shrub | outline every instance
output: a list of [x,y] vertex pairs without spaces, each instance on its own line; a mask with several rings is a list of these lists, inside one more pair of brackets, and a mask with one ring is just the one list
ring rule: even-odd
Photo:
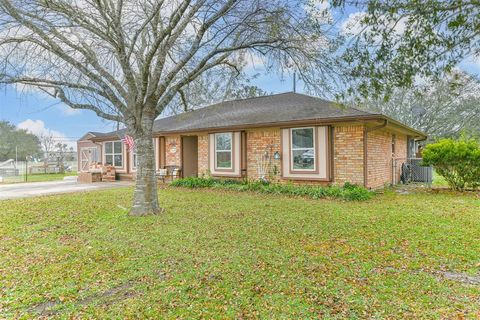
[[231,190],[240,191],[247,191],[270,194],[281,194],[304,197],[315,199],[328,198],[334,198],[352,201],[362,201],[370,199],[374,193],[363,187],[347,183],[343,187],[337,186],[325,186],[327,187],[317,186],[293,185],[292,183],[284,184],[266,183],[263,181],[251,181],[243,180],[223,179],[203,178],[189,177],[187,178],[174,180],[171,185],[174,187],[199,188],[210,188]]
[[443,176],[451,188],[458,191],[462,191],[466,188],[477,189],[480,185],[480,146],[478,142],[472,139],[462,138],[458,140],[450,139],[442,139],[435,143],[427,145],[423,152],[423,164],[433,166],[438,173]]
[[359,201],[363,201],[367,200],[371,198],[372,192],[366,189],[366,188],[356,186],[354,187],[344,188],[343,191],[343,198],[349,200]]
[[179,179],[172,181],[171,185],[176,187],[197,188],[201,188],[212,187],[215,183],[214,179],[210,178],[188,177],[187,178]]

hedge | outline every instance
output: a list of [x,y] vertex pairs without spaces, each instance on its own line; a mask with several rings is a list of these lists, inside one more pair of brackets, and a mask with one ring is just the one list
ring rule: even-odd
[[246,191],[269,194],[280,194],[305,197],[313,199],[329,198],[340,199],[351,201],[362,201],[370,199],[374,193],[361,186],[347,183],[342,186],[323,186],[295,185],[291,183],[284,184],[270,183],[259,181],[236,180],[230,179],[217,179],[210,177],[206,178],[188,177],[187,178],[177,179],[172,182],[171,186],[175,187],[196,188],[210,188],[240,191]]
[[423,164],[433,166],[438,174],[444,177],[451,188],[458,191],[462,191],[468,188],[477,189],[480,185],[480,144],[474,139],[461,138],[457,140],[451,139],[442,139],[435,143],[427,145],[423,152]]

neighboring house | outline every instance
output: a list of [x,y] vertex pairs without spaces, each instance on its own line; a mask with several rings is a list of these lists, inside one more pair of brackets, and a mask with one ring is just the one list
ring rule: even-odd
[[[292,181],[300,183],[341,184],[348,182],[375,188],[398,182],[401,164],[407,159],[407,146],[414,146],[416,141],[426,139],[426,135],[386,116],[340,106],[332,102],[301,94],[286,93],[224,102],[155,121],[154,128],[154,143],[157,170],[168,166],[180,167],[183,176],[211,175],[217,177],[259,179],[265,176],[268,180],[281,182]],[[125,134],[125,130],[106,133],[88,133],[79,142],[78,148],[80,163],[80,171],[88,168],[86,152],[95,152],[95,160],[116,166],[119,179],[132,179],[136,170],[136,154],[128,151],[119,138]]]
[[103,162],[102,157],[102,143],[97,143],[91,140],[98,137],[104,135],[104,133],[94,132],[88,132],[80,138],[77,142],[77,146],[78,158],[77,156],[78,165],[77,167],[79,172],[85,172],[89,170],[89,166],[94,162]]

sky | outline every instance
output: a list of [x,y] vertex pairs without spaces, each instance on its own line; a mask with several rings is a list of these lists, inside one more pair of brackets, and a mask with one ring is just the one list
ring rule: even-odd
[[[20,86],[8,86],[0,89],[0,120],[5,120],[15,124],[18,128],[26,129],[35,134],[49,134],[54,136],[58,142],[66,143],[76,149],[76,140],[89,131],[107,132],[114,130],[116,125],[109,121],[102,120],[94,112],[86,110],[74,110],[38,91],[30,90]],[[250,83],[270,93],[279,93],[292,91],[293,85],[292,74],[285,74],[281,76],[277,74],[269,74],[260,66],[256,66],[251,72],[259,75]],[[480,75],[480,59],[475,60],[471,59],[462,63],[459,68],[469,73]],[[359,13],[348,9],[344,20],[339,23],[344,24],[351,19]],[[297,92],[303,92],[303,87],[301,83],[297,83]]]
[[[39,92],[30,90],[21,87],[10,86],[0,89],[0,120],[5,120],[10,122],[22,129],[26,129],[35,134],[52,134],[57,140],[76,148],[76,141],[88,131],[106,132],[115,130],[116,124],[110,121],[106,121],[100,118],[92,111],[72,109],[65,105]],[[287,74],[282,76],[278,75],[266,74],[260,67],[256,67],[254,73],[260,75],[251,83],[270,93],[279,93],[292,91],[293,85],[293,78],[291,74]],[[302,91],[301,85],[297,83],[297,93]]]

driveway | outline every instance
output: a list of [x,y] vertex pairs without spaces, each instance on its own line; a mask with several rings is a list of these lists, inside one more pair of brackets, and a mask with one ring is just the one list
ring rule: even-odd
[[67,179],[69,180],[44,182],[26,183],[20,183],[0,185],[0,200],[41,196],[66,193],[71,193],[89,191],[120,187],[124,187],[133,185],[132,182],[125,181],[90,183],[85,184],[83,183],[79,183],[74,179]]

